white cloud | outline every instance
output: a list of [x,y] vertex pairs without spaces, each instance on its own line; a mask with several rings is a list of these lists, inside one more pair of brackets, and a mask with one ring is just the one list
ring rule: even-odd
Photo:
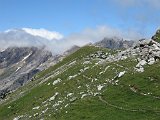
[[[114,37],[118,37],[122,38],[135,40],[136,39],[142,38],[142,35],[137,32],[136,32],[133,30],[124,30],[118,29],[108,26],[98,26],[95,28],[88,28],[78,33],[73,33],[63,38],[58,40],[56,39],[54,40],[44,39],[40,37],[36,37],[35,34],[33,36],[29,34],[27,34],[22,30],[10,30],[6,32],[0,34],[0,47],[2,48],[7,45],[7,47],[10,46],[41,46],[45,45],[47,49],[53,52],[54,53],[62,53],[74,45],[82,46],[87,44],[90,43],[94,43],[101,40],[105,37],[109,37],[107,38]],[[31,29],[29,30],[33,30],[35,29]],[[49,30],[48,32],[50,33]],[[47,35],[46,37],[48,37]]]
[[84,31],[83,31],[79,33],[73,34],[71,34],[71,35],[67,37],[67,39],[71,39],[75,41],[81,41],[96,42],[103,39],[105,37],[116,37],[114,36],[126,39],[138,39],[142,37],[143,36],[139,33],[133,30],[125,30],[114,28],[109,26],[105,26],[105,25],[103,26],[98,26],[95,28],[90,29],[92,28],[85,29]]
[[55,39],[62,39],[63,37],[64,36],[59,33],[54,31],[49,31],[45,29],[41,29],[43,28],[39,29],[26,28],[22,28],[23,30],[30,34],[35,36],[39,36],[50,40]]
[[113,0],[115,3],[124,7],[139,6],[137,5],[144,6],[145,8],[145,6],[153,8],[157,8],[160,9],[160,0]]
[[[113,6],[112,8],[114,9],[113,11],[113,14],[116,10],[115,14],[112,15],[116,16],[119,20],[119,24],[122,25],[124,25],[125,28],[132,28],[136,29],[141,32],[142,32],[148,36],[151,36],[155,31],[160,24],[160,18],[159,14],[160,8],[160,0],[110,0]],[[115,9],[113,8],[117,8]]]
[[85,45],[89,43],[94,43],[101,40],[105,37],[111,38],[112,37],[116,37],[114,36],[126,39],[135,40],[141,39],[144,36],[142,35],[138,32],[130,30],[125,30],[117,29],[112,27],[106,26],[98,26],[95,28],[91,28],[93,29],[89,28],[84,30],[78,33],[75,33],[71,34],[63,39],[62,39],[58,41],[54,41],[54,43],[52,45],[53,48],[56,48],[56,52],[61,52],[59,53],[63,52],[71,47],[71,46],[76,45],[81,46]]

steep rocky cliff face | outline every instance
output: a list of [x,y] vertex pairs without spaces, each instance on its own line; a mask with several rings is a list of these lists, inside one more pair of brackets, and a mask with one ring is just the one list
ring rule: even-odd
[[52,53],[43,49],[44,48],[28,47],[13,47],[11,48],[7,48],[7,49],[0,52],[0,94],[1,98],[5,97],[5,94],[12,91],[26,83],[29,80],[38,72],[46,68],[44,67],[40,67],[43,65],[50,59],[52,58]]

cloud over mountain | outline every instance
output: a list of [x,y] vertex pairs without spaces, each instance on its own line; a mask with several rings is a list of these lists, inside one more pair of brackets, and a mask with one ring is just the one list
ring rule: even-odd
[[90,43],[94,43],[101,40],[105,37],[120,37],[120,38],[136,40],[142,38],[142,35],[139,33],[135,31],[127,31],[119,29],[114,28],[109,26],[98,26],[95,28],[89,28],[82,31],[78,33],[73,33],[67,36],[63,37],[63,35],[59,34],[61,33],[48,31],[44,29],[34,29],[30,28],[16,29],[11,29],[4,32],[0,32],[0,48],[3,49],[12,46],[35,46],[44,47],[44,46],[49,50],[56,54],[59,53],[61,53],[65,51],[74,45],[82,46],[87,44]]

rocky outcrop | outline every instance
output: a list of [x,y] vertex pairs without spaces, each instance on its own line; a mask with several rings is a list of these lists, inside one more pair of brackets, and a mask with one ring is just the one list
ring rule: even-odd
[[131,59],[135,59],[138,63],[135,67],[135,71],[139,72],[143,72],[144,71],[144,67],[142,66],[147,65],[151,65],[153,64],[160,59],[160,43],[157,42],[151,39],[152,40],[142,39],[140,41],[139,39],[139,43],[138,41],[134,46],[122,51],[118,50],[117,51],[116,55],[115,53],[114,55],[105,53],[106,52],[99,51],[95,53],[90,55],[89,57],[92,58],[96,58],[94,57],[99,58],[104,60],[101,62],[112,62],[122,60],[124,60],[128,58]]
[[143,72],[144,70],[143,66],[147,64],[150,65],[154,64],[154,63],[160,59],[160,43],[157,42],[153,40],[147,40],[143,39],[145,40],[140,40],[135,46],[120,52],[113,56],[114,55],[111,55],[105,59],[108,61],[115,61],[122,60],[126,59],[130,57],[131,58],[135,58],[138,62],[139,63],[135,66],[135,70],[138,72]]

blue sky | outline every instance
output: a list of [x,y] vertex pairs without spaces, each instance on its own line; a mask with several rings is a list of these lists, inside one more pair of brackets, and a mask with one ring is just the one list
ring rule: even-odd
[[117,29],[123,31],[135,31],[143,36],[151,36],[160,25],[160,0],[0,0],[0,31],[12,28],[21,28],[25,27],[36,28],[43,28],[54,31],[57,31],[64,35],[67,35],[80,32],[86,29],[96,29],[97,26],[106,26],[113,29]]

